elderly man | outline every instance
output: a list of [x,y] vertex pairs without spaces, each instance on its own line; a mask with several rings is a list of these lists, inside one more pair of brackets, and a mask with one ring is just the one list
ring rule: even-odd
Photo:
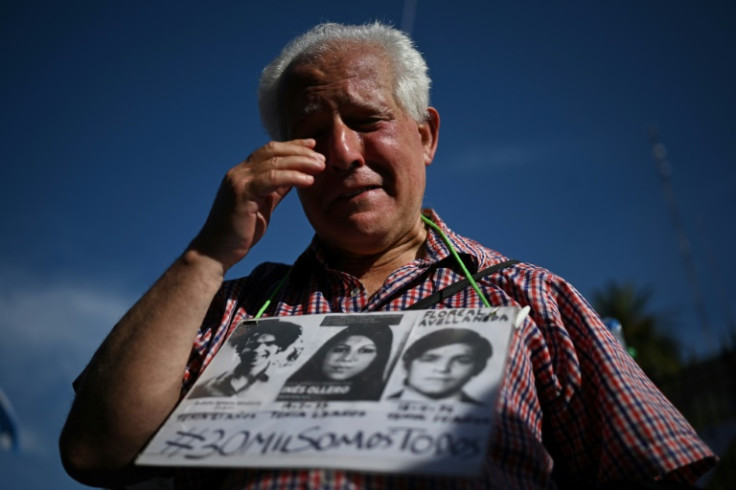
[[[186,250],[112,330],[80,378],[76,397],[60,440],[62,459],[71,476],[89,484],[116,485],[144,476],[131,463],[238,322],[257,315],[284,316],[316,313],[402,310],[445,287],[506,260],[504,256],[452,232],[433,211],[421,211],[427,168],[435,156],[440,116],[428,103],[429,80],[424,60],[404,34],[383,25],[345,26],[329,24],[318,26],[291,43],[263,72],[260,90],[261,113],[272,140],[226,174],[205,225]],[[485,305],[530,305],[530,317],[516,334],[496,416],[498,423],[482,476],[460,480],[318,470],[220,470],[177,472],[177,485],[183,488],[358,488],[431,487],[518,488],[591,487],[620,479],[693,481],[713,465],[715,458],[687,423],[624,353],[577,291],[558,276],[536,266],[521,263],[479,278],[473,288],[463,288],[431,307],[479,307]],[[269,263],[256,266],[248,277],[224,282],[225,271],[248,255],[266,231],[274,209],[290,189],[296,188],[306,215],[315,231],[313,242],[292,266]]]

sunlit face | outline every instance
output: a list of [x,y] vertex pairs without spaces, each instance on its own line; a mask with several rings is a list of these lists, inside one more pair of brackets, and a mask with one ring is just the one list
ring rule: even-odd
[[381,252],[421,225],[420,214],[426,179],[426,168],[434,157],[436,134],[428,123],[417,124],[399,105],[393,96],[393,75],[385,57],[369,47],[359,46],[323,55],[315,61],[296,65],[290,69],[283,94],[284,114],[290,138],[313,138],[317,141],[316,150],[326,156],[326,169],[315,178],[314,184],[298,191],[303,208],[318,236],[330,245],[358,254],[371,254]]
[[276,337],[272,334],[262,333],[257,335],[250,337],[241,349],[240,354],[242,362],[247,365],[251,366],[252,370],[256,371],[260,368],[266,368],[276,354],[280,351],[280,347],[276,344]]
[[455,343],[428,350],[416,358],[409,364],[406,384],[416,391],[430,398],[444,398],[457,395],[465,384],[474,374],[475,362],[474,349],[470,345],[462,343]]
[[377,349],[375,343],[368,337],[361,335],[351,335],[330,348],[326,354],[323,363],[323,371],[328,378],[338,381],[347,380],[363,372],[373,361],[377,355]]

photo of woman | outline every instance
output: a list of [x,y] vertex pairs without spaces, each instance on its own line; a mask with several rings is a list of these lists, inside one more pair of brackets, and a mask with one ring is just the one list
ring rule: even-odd
[[383,389],[385,370],[390,355],[393,336],[389,326],[371,324],[373,325],[353,325],[346,327],[322,345],[308,361],[287,380],[276,401],[299,400],[303,401],[340,400],[378,400]]

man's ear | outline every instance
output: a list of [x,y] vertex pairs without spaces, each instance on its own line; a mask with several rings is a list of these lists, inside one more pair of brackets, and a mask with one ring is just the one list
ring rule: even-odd
[[423,152],[424,162],[427,166],[431,164],[435,155],[437,146],[440,121],[438,111],[432,107],[428,107],[427,111],[428,115],[425,121],[417,125],[419,131],[423,148]]

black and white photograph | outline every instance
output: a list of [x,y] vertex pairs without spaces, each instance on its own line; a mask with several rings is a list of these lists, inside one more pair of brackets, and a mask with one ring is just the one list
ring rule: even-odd
[[[218,373],[195,386],[187,398],[223,397],[253,398],[253,393],[263,397],[264,392],[275,390],[274,384],[278,382],[278,378],[274,379],[275,371],[281,373],[290,366],[299,358],[301,350],[300,342],[302,333],[301,326],[293,322],[277,319],[265,319],[260,321],[242,322],[226,341],[233,352],[229,358],[236,361],[235,367]],[[228,368],[232,364],[226,363],[224,367]]]
[[353,322],[354,316],[343,317],[350,325],[341,329],[318,349],[303,366],[290,377],[278,396],[277,401],[300,400],[306,401],[329,400],[378,400],[384,387],[394,339],[391,324],[398,324],[401,317],[397,315],[389,315],[372,322]]
[[458,401],[482,406],[484,402],[469,395],[463,390],[469,381],[483,372],[492,354],[492,347],[490,342],[476,331],[465,328],[445,328],[432,331],[407,347],[402,356],[402,363],[405,375],[402,389],[388,396],[389,399],[395,399],[419,401]]

